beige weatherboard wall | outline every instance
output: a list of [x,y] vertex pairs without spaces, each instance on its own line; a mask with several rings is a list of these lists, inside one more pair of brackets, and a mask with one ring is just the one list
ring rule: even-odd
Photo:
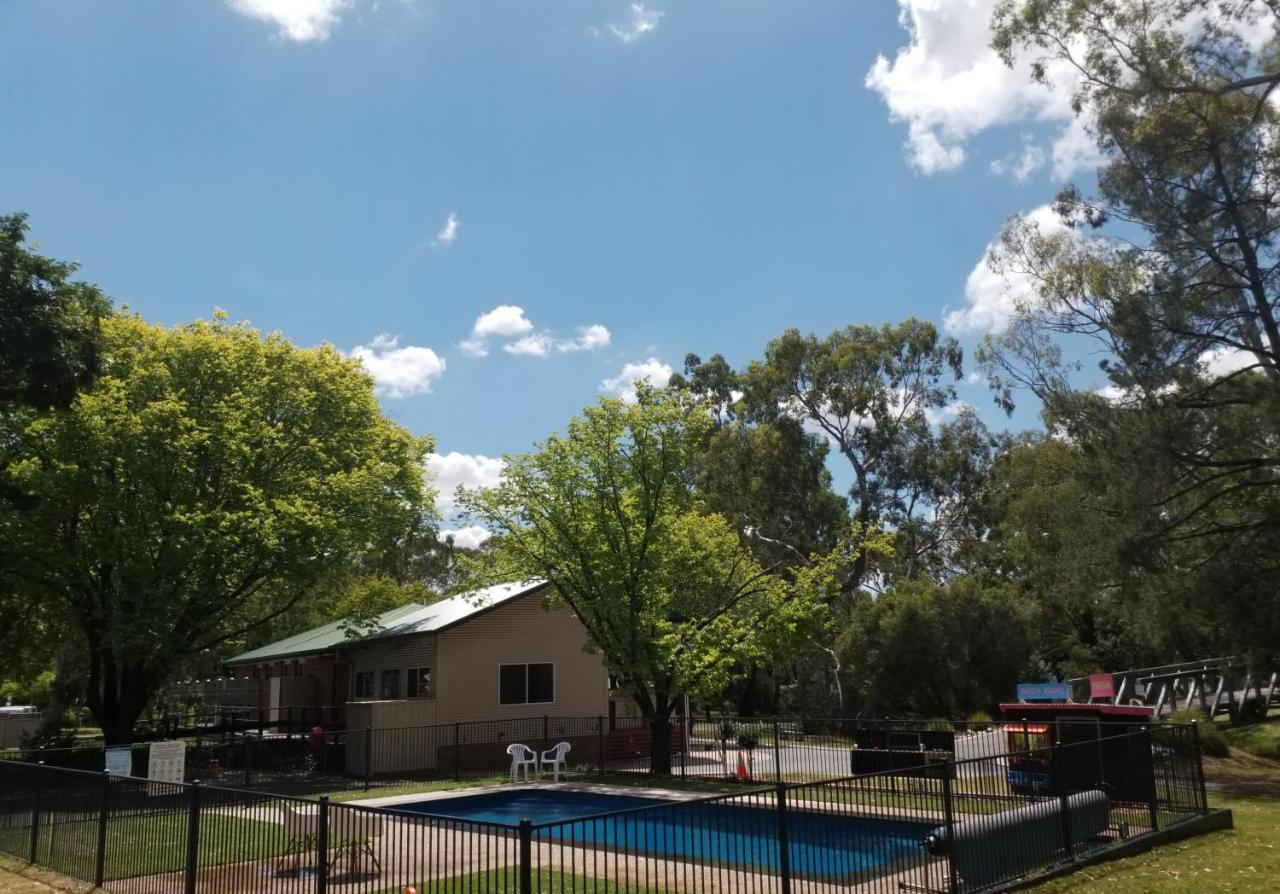
[[[600,654],[586,653],[587,636],[585,628],[562,603],[546,607],[541,590],[507,601],[439,634],[437,653],[440,667],[437,688],[437,722],[446,723],[502,718],[506,719],[606,715],[609,707],[608,675]],[[553,702],[519,705],[499,704],[500,665],[507,664],[537,664],[550,663],[554,665]]]

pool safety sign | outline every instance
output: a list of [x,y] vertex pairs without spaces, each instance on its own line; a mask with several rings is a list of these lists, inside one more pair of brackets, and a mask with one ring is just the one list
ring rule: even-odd
[[[150,743],[147,779],[157,782],[180,783],[184,782],[185,764],[185,743],[181,741],[160,741]],[[149,794],[162,794],[167,793],[161,786],[150,786]]]
[[1070,686],[1066,683],[1019,683],[1017,687],[1017,699],[1022,702],[1067,702],[1071,698]]
[[128,745],[123,746],[108,746],[105,750],[105,764],[104,768],[106,772],[115,775],[132,776],[132,747]]

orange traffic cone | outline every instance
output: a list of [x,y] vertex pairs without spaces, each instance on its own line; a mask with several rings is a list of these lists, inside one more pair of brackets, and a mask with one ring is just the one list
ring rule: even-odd
[[741,750],[739,750],[737,754],[737,778],[741,780],[746,780],[750,778],[750,775],[743,757]]

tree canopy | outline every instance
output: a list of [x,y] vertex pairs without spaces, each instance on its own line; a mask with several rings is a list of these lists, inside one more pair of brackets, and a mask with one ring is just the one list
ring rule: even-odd
[[230,325],[222,317],[167,329],[125,314],[103,320],[103,370],[97,380],[66,409],[8,417],[4,437],[20,447],[1,473],[4,485],[30,497],[34,508],[0,516],[18,591],[58,612],[86,649],[88,682],[87,703],[110,742],[128,740],[134,723],[158,687],[197,656],[243,639],[248,633],[306,602],[323,580],[431,514],[422,465],[431,440],[414,437],[382,416],[366,372],[328,346],[301,350],[278,335],[263,336],[245,324]]

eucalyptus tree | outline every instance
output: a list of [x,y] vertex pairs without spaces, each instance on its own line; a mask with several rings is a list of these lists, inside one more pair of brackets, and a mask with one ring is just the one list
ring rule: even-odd
[[[1050,426],[1099,459],[1081,469],[1110,511],[1123,519],[1117,548],[1132,568],[1141,569],[1165,602],[1180,601],[1185,615],[1214,603],[1217,617],[1231,617],[1228,630],[1216,631],[1221,647],[1266,649],[1278,639],[1275,618],[1280,528],[1280,331],[1276,230],[1280,222],[1280,57],[1277,53],[1275,4],[1261,0],[1117,0],[1113,2],[1006,0],[996,9],[993,44],[1008,61],[1031,56],[1034,77],[1046,78],[1050,63],[1065,64],[1079,75],[1075,106],[1093,133],[1104,160],[1092,195],[1069,186],[1055,203],[1064,226],[1049,234],[1016,220],[1007,228],[999,262],[1030,277],[1035,294],[1022,302],[1008,330],[989,340],[981,354],[1003,403],[1010,406],[1017,386],[1026,386],[1045,402]],[[1092,341],[1110,385],[1099,394],[1079,391],[1078,358]]]

